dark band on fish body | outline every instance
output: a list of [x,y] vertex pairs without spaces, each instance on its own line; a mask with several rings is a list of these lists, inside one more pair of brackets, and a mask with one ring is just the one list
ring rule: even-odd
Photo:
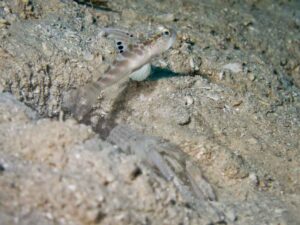
[[129,51],[124,51],[126,52],[121,53],[123,57],[128,57],[129,58],[134,56],[134,54],[133,53]]
[[113,66],[114,64],[114,66],[119,68],[120,67],[128,66],[129,62],[129,61],[124,59],[122,60],[118,60],[114,61]]
[[108,76],[116,76],[116,75],[121,73],[121,69],[118,67],[113,67],[112,69],[108,71],[105,75]]
[[100,86],[104,86],[104,87],[106,86],[114,80],[114,76],[109,76],[107,73],[105,76],[100,78],[98,82],[100,85]]
[[137,48],[133,49],[132,52],[136,54],[141,56],[142,54],[143,56],[143,51],[141,49]]

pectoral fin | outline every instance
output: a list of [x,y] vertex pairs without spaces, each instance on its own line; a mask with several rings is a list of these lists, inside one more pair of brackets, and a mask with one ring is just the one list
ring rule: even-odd
[[130,74],[129,78],[130,77],[133,80],[138,81],[142,81],[144,80],[150,75],[151,71],[151,66],[149,62],[148,64],[146,64],[139,69]]

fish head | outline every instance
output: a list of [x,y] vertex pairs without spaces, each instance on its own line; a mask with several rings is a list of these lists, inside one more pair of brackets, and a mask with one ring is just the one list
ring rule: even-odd
[[171,29],[164,27],[159,27],[159,33],[155,35],[152,39],[150,39],[148,43],[145,44],[149,46],[149,49],[152,56],[155,56],[160,54],[166,51],[171,48],[174,43],[176,39],[176,33],[175,29]]

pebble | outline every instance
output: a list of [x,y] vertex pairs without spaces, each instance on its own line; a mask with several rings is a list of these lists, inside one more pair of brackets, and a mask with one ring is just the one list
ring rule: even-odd
[[249,174],[249,178],[250,184],[252,184],[253,186],[257,186],[259,182],[257,175],[255,173],[251,173]]
[[194,103],[194,99],[190,96],[186,96],[184,97],[185,105],[188,106],[189,106],[193,104]]
[[242,65],[239,63],[231,63],[227,64],[222,67],[223,69],[227,69],[234,73],[237,73],[242,72]]
[[187,110],[180,109],[182,110],[178,110],[175,117],[175,120],[178,125],[187,125],[190,121],[191,120],[190,115]]
[[248,139],[248,143],[252,145],[258,144],[258,140],[256,138],[252,137]]
[[190,57],[189,61],[191,69],[193,70],[191,71],[199,71],[201,63],[201,59],[194,57]]
[[228,209],[230,210],[226,211],[226,215],[229,220],[232,221],[232,222],[237,220],[237,216],[235,210],[233,209]]
[[6,7],[5,8],[4,6],[3,11],[7,14],[11,13],[11,12],[10,8]]
[[87,25],[89,25],[93,24],[94,20],[93,15],[88,11],[86,11],[86,14],[84,19]]
[[256,78],[254,74],[252,73],[249,74],[249,79],[250,81],[254,81]]

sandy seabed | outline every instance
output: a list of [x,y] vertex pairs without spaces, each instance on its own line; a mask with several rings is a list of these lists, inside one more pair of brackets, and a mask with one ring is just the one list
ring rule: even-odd
[[[281,225],[300,224],[300,88],[300,1],[284,0],[279,1],[261,0],[234,1],[200,0],[131,1],[127,0],[93,1],[93,8],[81,1],[61,0],[2,0],[0,4],[0,101],[0,224],[205,224],[264,224]],[[66,111],[62,117],[61,109],[63,93],[99,78],[109,66],[116,56],[113,42],[100,37],[99,33],[103,27],[114,27],[130,31],[141,40],[156,32],[156,27],[161,24],[175,28],[178,36],[173,48],[152,61],[152,74],[147,80],[140,82],[129,81],[108,91],[106,99],[95,108],[92,116],[82,120]],[[199,167],[203,176],[214,190],[215,199],[202,199],[205,205],[195,206],[188,204],[174,183],[167,181],[159,172],[148,165],[136,154],[128,154],[123,146],[113,145],[106,140],[98,123],[104,122],[115,125],[124,123],[146,136],[156,136],[178,146],[184,156],[192,159]]]

